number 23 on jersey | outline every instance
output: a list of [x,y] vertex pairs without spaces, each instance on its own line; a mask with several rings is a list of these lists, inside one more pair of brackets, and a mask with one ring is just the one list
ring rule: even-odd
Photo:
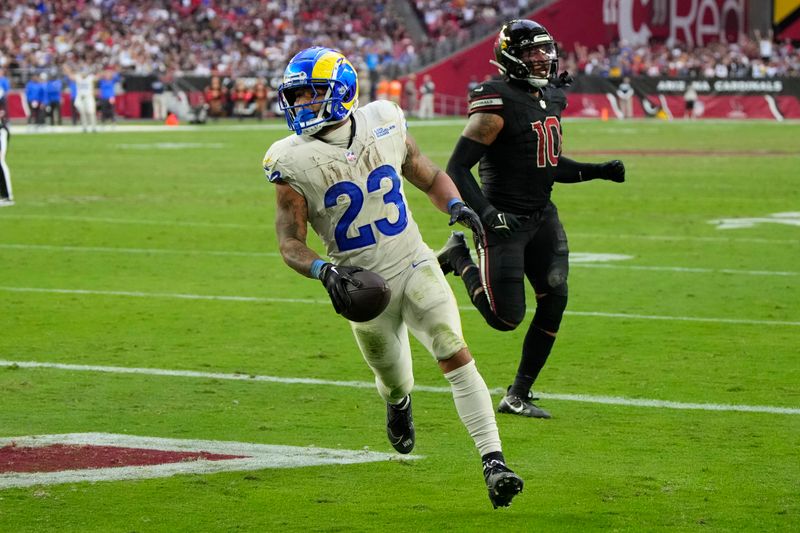
[[396,221],[392,222],[386,217],[374,220],[369,224],[356,227],[357,234],[353,237],[347,236],[348,230],[364,207],[365,195],[361,187],[355,183],[347,181],[336,183],[326,191],[324,199],[325,208],[331,208],[337,205],[339,197],[343,195],[349,198],[350,204],[336,224],[334,234],[337,246],[340,251],[348,251],[372,245],[377,242],[373,228],[387,236],[393,236],[402,232],[408,225],[407,210],[401,190],[401,179],[396,170],[390,165],[383,165],[371,171],[366,181],[367,195],[380,191],[382,180],[391,180],[391,189],[382,196],[384,204],[394,204],[397,208],[399,215]]

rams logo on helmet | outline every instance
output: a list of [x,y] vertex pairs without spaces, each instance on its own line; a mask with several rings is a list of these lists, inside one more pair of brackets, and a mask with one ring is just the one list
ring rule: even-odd
[[[285,69],[283,81],[278,90],[280,106],[284,112],[289,129],[297,134],[313,135],[325,126],[345,121],[358,107],[358,83],[357,74],[351,63],[338,50],[322,47],[313,47],[302,51],[293,57]],[[310,90],[313,97],[310,101],[296,104],[297,95],[300,90],[306,91]]]

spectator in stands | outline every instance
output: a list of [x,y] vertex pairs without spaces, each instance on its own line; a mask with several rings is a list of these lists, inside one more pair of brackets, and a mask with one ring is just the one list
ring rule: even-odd
[[762,36],[759,30],[757,28],[754,32],[755,39],[758,43],[760,58],[765,62],[769,62],[773,56],[773,44],[774,38],[772,30],[769,30],[767,34]]
[[47,101],[47,114],[51,125],[62,125],[61,97],[63,88],[63,80],[58,76],[54,76],[52,79],[48,80],[46,85]]
[[687,88],[684,94],[685,110],[684,115],[684,119],[688,118],[690,120],[695,118],[695,108],[698,95],[696,91],[692,82],[687,83]]
[[7,111],[7,99],[10,92],[10,83],[8,77],[6,77],[4,69],[0,67],[0,110]]
[[6,156],[9,143],[10,133],[7,126],[6,113],[5,109],[0,109],[0,207],[5,207],[14,205],[13,193],[11,185],[10,172],[6,160]]
[[419,116],[423,119],[429,119],[434,117],[434,101],[435,85],[428,73],[423,78],[423,82],[420,88],[421,97],[420,99]]
[[76,105],[77,87],[75,80],[67,76],[66,80],[68,85],[70,96],[70,107],[71,121],[73,126],[76,126],[79,116],[79,111]]
[[616,92],[620,109],[622,114],[622,118],[627,119],[633,117],[633,104],[634,90],[630,82],[630,78],[624,77]]
[[359,87],[359,105],[364,106],[372,101],[373,93],[373,85],[370,72],[365,61],[357,61],[354,65],[357,70]]
[[162,75],[156,72],[151,83],[152,99],[152,106],[153,118],[158,121],[162,121],[166,119],[167,113],[167,102],[166,87]]
[[116,120],[115,114],[116,94],[116,84],[120,79],[120,74],[115,72],[110,69],[106,69],[103,73],[98,83],[99,95],[100,101],[101,119],[102,123],[110,122],[114,123]]
[[221,83],[219,76],[212,76],[209,87],[206,88],[204,94],[206,102],[209,106],[208,112],[209,116],[216,120],[225,115],[224,106],[226,93]]
[[224,104],[225,116],[230,117],[234,116],[234,105],[235,103],[232,97],[235,88],[235,84],[234,80],[229,77],[224,77],[221,81],[225,98]]
[[244,80],[240,79],[235,82],[234,89],[231,94],[231,99],[233,102],[233,115],[237,117],[241,120],[245,117],[254,115],[255,110],[254,95]]
[[397,105],[402,108],[401,102],[403,90],[402,84],[398,79],[394,79],[389,82],[389,100]]
[[269,90],[264,80],[258,79],[253,90],[253,99],[255,107],[255,116],[260,121],[269,113],[269,105],[270,95]]
[[404,85],[405,107],[407,116],[412,117],[416,116],[417,108],[418,92],[416,82],[416,74],[410,73]]
[[380,76],[379,80],[377,84],[375,95],[376,100],[389,100],[389,80],[384,76]]
[[28,124],[39,124],[43,123],[45,90],[41,75],[35,75],[26,83],[25,90],[25,97],[28,108]]

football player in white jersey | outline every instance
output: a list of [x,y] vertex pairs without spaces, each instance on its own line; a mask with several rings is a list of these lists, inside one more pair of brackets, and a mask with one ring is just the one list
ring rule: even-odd
[[78,110],[80,117],[83,132],[87,132],[90,128],[92,132],[97,132],[97,126],[95,88],[96,77],[86,66],[83,66],[80,71],[76,73],[65,67],[65,72],[70,79],[76,83],[76,95],[74,104],[74,108]]
[[[523,481],[505,465],[490,394],[463,339],[456,301],[432,251],[423,241],[404,194],[404,179],[427,194],[434,206],[450,214],[451,224],[458,221],[482,232],[478,216],[463,204],[451,179],[420,152],[414,139],[407,133],[403,111],[394,103],[378,100],[358,110],[358,86],[356,70],[342,54],[330,48],[314,47],[300,52],[288,63],[279,92],[280,103],[293,134],[271,145],[263,160],[267,180],[276,185],[276,229],[282,257],[289,266],[304,276],[322,280],[338,312],[348,307],[347,292],[343,289],[353,271],[366,268],[385,277],[392,293],[389,305],[377,318],[367,322],[349,322],[358,346],[374,374],[378,392],[387,404],[387,437],[399,453],[410,453],[415,443],[410,394],[414,383],[408,330],[430,351],[450,384],[457,411],[482,456],[485,480],[493,507],[507,506],[523,486]],[[325,243],[329,263],[306,245],[308,223]]]

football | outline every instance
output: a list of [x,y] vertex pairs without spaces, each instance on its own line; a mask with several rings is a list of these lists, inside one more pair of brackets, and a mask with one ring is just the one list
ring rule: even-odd
[[361,282],[359,287],[350,283],[346,284],[351,300],[350,306],[341,313],[346,319],[356,322],[364,322],[374,319],[387,307],[391,295],[391,291],[386,282],[379,274],[366,270],[351,273],[351,277]]

